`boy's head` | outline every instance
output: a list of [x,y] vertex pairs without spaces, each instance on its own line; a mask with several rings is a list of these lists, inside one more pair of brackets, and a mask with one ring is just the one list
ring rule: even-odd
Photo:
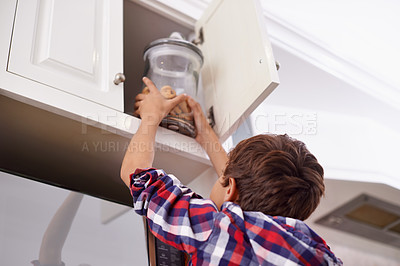
[[215,184],[211,193],[212,198],[219,208],[225,200],[235,201],[244,211],[260,211],[268,215],[290,217],[302,220],[308,218],[318,205],[325,188],[323,181],[323,169],[316,159],[307,149],[303,142],[293,139],[286,135],[260,135],[241,141],[229,154],[229,158],[224,173]]

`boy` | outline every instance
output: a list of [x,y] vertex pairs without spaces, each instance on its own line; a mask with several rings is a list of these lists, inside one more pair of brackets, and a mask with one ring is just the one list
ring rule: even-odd
[[[130,189],[133,197],[135,210],[138,214],[146,216],[151,230],[158,239],[190,254],[192,263],[198,265],[342,265],[341,261],[336,258],[324,241],[301,221],[305,219],[315,210],[324,191],[323,176],[323,169],[302,142],[290,139],[287,135],[282,136],[260,135],[241,142],[227,155],[206,120],[198,103],[183,94],[171,100],[164,99],[151,81],[143,77],[144,82],[151,91],[146,95],[138,95],[135,107],[142,118],[141,125],[131,141],[121,167],[121,178]],[[212,190],[209,200],[203,199],[182,184],[172,175],[168,175],[161,170],[153,169],[155,135],[158,125],[173,107],[186,99],[193,111],[197,135],[196,140],[206,151],[219,177]]]

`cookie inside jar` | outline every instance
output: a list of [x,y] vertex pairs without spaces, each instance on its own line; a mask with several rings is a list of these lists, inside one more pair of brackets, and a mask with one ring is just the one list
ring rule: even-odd
[[[168,115],[162,120],[161,125],[162,126],[172,130],[192,137],[196,137],[196,132],[194,124],[194,120],[193,113],[187,102],[188,101],[183,101],[172,109]],[[167,99],[172,99],[177,96],[176,92],[170,85],[166,85],[160,88],[160,92],[163,97]],[[150,92],[148,88],[149,87],[145,87],[142,92],[143,94],[147,94]]]
[[[177,33],[172,33],[170,37],[156,40],[152,42],[145,48],[144,52],[145,68],[144,75],[151,79],[165,98],[170,99],[184,93],[197,100],[199,94],[198,89],[199,76],[200,70],[203,64],[203,56],[201,51],[197,46],[183,38],[181,34]],[[193,113],[186,101],[173,108],[169,114],[162,121],[161,126],[192,137],[196,137],[196,133],[194,124]],[[141,93],[148,93],[148,88],[145,87]]]

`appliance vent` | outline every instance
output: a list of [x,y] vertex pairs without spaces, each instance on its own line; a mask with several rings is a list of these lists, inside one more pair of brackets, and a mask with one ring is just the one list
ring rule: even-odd
[[344,204],[316,221],[316,223],[332,228],[361,236],[373,240],[381,242],[400,248],[400,206],[395,205],[366,194],[361,194],[361,195]]

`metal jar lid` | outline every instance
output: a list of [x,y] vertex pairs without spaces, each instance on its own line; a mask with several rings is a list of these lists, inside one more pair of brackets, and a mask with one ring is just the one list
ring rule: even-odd
[[203,55],[201,51],[197,46],[190,42],[183,39],[173,38],[169,37],[171,38],[166,38],[158,39],[152,42],[145,47],[143,55],[144,54],[145,55],[148,50],[156,46],[167,44],[169,44],[181,46],[185,47],[193,51],[197,54],[198,54],[201,60],[201,65],[203,62]]

